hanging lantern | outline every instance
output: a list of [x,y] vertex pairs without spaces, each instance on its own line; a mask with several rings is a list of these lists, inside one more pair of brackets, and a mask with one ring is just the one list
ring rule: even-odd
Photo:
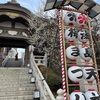
[[86,100],[100,100],[100,96],[99,95],[95,90],[96,89],[90,89],[86,92],[85,93]]
[[88,19],[86,15],[82,14],[81,14],[77,16],[77,23],[79,26],[86,27],[88,24]]
[[67,12],[64,18],[64,20],[65,24],[70,25],[74,25],[75,24],[77,20],[76,21],[76,17],[75,13],[71,12]]
[[73,42],[77,37],[77,30],[74,28],[68,28],[67,30],[66,28],[65,35],[66,40],[71,41],[69,42]]
[[77,66],[73,66],[69,68],[68,71],[68,75],[69,79],[75,83],[79,83],[77,82],[81,81],[82,77],[83,77],[83,73],[81,68]]
[[68,58],[72,60],[76,60],[76,59],[79,55],[79,51],[78,47],[77,47],[73,45],[71,46],[69,46],[66,50],[66,54]]
[[85,95],[84,97],[84,93],[80,92],[80,90],[73,90],[75,91],[71,93],[70,96],[70,100],[86,100]]
[[80,56],[83,60],[88,61],[90,61],[92,59],[93,53],[91,48],[89,47],[82,47],[84,48],[80,49]]
[[83,78],[87,81],[89,82],[87,83],[92,83],[96,78],[96,70],[92,67],[88,66],[90,67],[86,67],[82,68],[83,74]]
[[78,32],[78,40],[83,43],[86,43],[88,41],[89,37],[89,33],[87,31],[83,30],[82,30]]

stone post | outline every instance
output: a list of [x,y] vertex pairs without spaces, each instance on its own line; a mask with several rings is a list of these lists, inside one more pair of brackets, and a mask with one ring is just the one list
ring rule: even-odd
[[47,53],[45,51],[44,59],[44,63],[47,68]]
[[57,95],[56,100],[64,100],[63,94],[63,90],[61,89],[60,88],[57,92],[58,96]]
[[[29,57],[31,53],[33,53],[35,48],[32,44],[30,45],[29,46],[29,50],[28,50],[30,54],[29,53]],[[34,55],[33,54],[33,56],[34,56]],[[33,58],[33,60],[34,60],[34,59]]]
[[30,53],[34,51],[35,47],[31,44],[30,46],[29,44],[29,51]]

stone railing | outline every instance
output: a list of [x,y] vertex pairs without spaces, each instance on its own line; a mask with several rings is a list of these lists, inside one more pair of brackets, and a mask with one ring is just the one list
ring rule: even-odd
[[8,54],[5,58],[2,63],[3,68],[4,67],[9,59],[10,58],[12,58],[12,54],[11,49],[8,53]]
[[33,70],[33,76],[35,77],[36,81],[35,83],[37,88],[40,92],[40,100],[56,100],[49,87],[44,78],[37,65],[35,62],[34,55],[33,57],[33,52],[30,52],[30,63],[31,67]]
[[34,58],[37,65],[43,65],[47,67],[47,55],[46,52],[44,56],[42,56],[34,55]]
[[6,56],[2,63],[2,66],[3,68],[6,64],[9,58],[9,56]]

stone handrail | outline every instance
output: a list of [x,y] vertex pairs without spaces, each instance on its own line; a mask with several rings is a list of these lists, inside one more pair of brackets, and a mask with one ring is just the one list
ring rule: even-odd
[[4,67],[9,59],[9,57],[12,57],[12,55],[11,51],[9,51],[7,56],[5,58],[2,63],[3,68]]
[[34,58],[37,65],[43,65],[47,67],[47,55],[46,52],[44,56],[39,56],[35,55]]
[[36,79],[36,86],[38,90],[39,90],[41,95],[40,100],[56,100],[49,87],[44,78],[37,65],[35,62],[35,61],[32,51],[30,54],[30,63],[31,67],[33,70],[33,75]]
[[10,58],[15,58],[15,54],[18,52],[13,48],[11,48],[8,53],[8,54],[5,58],[2,63],[2,67],[3,65],[4,67],[9,59]]
[[9,56],[5,56],[7,57],[3,60],[2,64],[3,68],[6,64],[9,58]]

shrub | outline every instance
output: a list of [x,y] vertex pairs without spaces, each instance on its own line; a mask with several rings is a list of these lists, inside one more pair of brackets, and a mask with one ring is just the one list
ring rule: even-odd
[[46,82],[47,82],[49,86],[53,93],[54,91],[54,93],[57,92],[58,89],[61,88],[62,84],[61,86],[62,82],[61,84],[61,79],[51,68],[47,67],[45,67],[41,65],[40,67],[39,65],[39,68],[43,75],[46,80]]

